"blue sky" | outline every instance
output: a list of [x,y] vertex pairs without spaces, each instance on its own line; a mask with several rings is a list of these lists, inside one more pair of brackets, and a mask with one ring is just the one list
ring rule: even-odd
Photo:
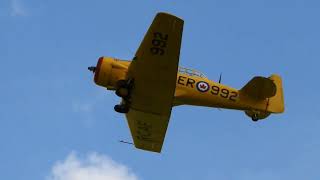
[[[1,0],[0,5],[0,56],[1,64],[0,79],[1,83],[0,104],[0,175],[2,179],[23,180],[83,180],[87,178],[95,180],[106,179],[142,179],[146,180],[175,179],[191,180],[195,179],[246,180],[257,179],[264,180],[301,179],[316,180],[320,178],[319,168],[320,156],[319,85],[320,33],[320,2],[313,0],[241,0],[165,1],[128,0],[116,1],[95,0],[91,1],[80,1]],[[174,108],[167,133],[162,153],[156,154],[134,149],[131,145],[119,144],[118,140],[131,140],[125,117],[114,112],[113,106],[120,101],[113,93],[95,85],[92,80],[92,75],[85,69],[90,65],[95,65],[99,56],[110,56],[125,59],[131,59],[157,11],[164,11],[177,15],[185,20],[185,24],[180,62],[182,66],[198,69],[214,80],[218,79],[221,71],[223,75],[222,82],[233,87],[240,88],[255,75],[268,76],[274,72],[283,76],[286,110],[284,114],[274,115],[263,121],[254,124],[243,112],[199,107],[183,106]]]

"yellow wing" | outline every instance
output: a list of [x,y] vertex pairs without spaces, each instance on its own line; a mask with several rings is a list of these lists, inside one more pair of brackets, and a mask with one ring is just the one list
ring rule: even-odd
[[134,85],[131,95],[130,111],[126,115],[131,133],[136,147],[142,149],[156,152],[160,152],[161,150],[170,116],[171,112],[175,89],[180,50],[183,27],[183,20],[167,13],[158,13],[152,23],[139,48],[136,53],[135,57],[128,70],[128,78],[133,79]]

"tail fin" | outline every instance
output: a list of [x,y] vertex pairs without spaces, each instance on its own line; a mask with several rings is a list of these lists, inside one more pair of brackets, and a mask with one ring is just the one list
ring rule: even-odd
[[282,80],[280,76],[275,74],[272,75],[268,78],[273,81],[276,86],[276,93],[274,97],[269,98],[269,104],[267,108],[267,111],[274,113],[280,113],[284,112],[284,97],[283,93]]

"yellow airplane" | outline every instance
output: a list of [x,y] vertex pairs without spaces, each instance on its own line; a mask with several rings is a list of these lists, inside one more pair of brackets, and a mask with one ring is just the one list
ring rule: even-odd
[[170,117],[172,107],[180,105],[190,105],[243,110],[254,121],[266,118],[272,113],[280,113],[284,112],[284,101],[281,77],[274,74],[267,78],[258,76],[249,81],[244,87],[239,90],[235,89],[214,81],[208,79],[205,75],[198,71],[181,67],[178,67],[184,20],[177,17],[166,13],[158,13],[152,23],[134,57],[131,61],[122,60],[109,57],[103,57],[99,58],[97,65],[87,68],[94,73],[94,82],[98,85],[106,88],[109,90],[115,90],[116,95],[122,98],[122,102],[114,107],[115,111],[121,113],[125,113],[134,143],[135,147],[141,149],[160,153],[161,151]]

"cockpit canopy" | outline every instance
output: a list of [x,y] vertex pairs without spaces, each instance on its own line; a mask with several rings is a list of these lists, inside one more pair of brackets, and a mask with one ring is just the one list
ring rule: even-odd
[[179,67],[178,70],[178,72],[182,74],[186,74],[190,76],[195,76],[203,78],[206,78],[206,76],[202,73],[199,71],[192,69],[185,68],[183,67]]

